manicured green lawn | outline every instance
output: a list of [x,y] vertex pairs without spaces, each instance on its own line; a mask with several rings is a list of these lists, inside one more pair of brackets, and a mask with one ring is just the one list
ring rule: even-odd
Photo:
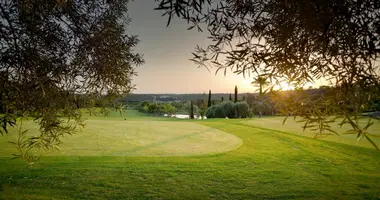
[[[297,118],[295,122],[293,117],[289,117],[286,121],[284,125],[282,123],[285,117],[265,117],[263,118],[254,118],[250,120],[246,120],[241,123],[252,126],[267,129],[279,131],[286,132],[308,137],[314,137],[317,132],[307,129],[304,131],[302,127],[305,124],[302,122],[296,122],[300,119]],[[330,135],[326,137],[322,138],[322,140],[331,141],[370,148],[374,148],[372,144],[371,145],[365,137],[358,141],[356,134],[345,134],[346,131],[352,129],[350,125],[345,124],[341,127],[337,124],[341,121],[337,120],[336,122],[331,124],[333,130],[340,134],[339,136],[335,135]],[[380,120],[374,120],[374,124],[368,129],[368,132],[377,136],[378,137],[371,137],[374,142],[380,147]],[[365,126],[368,119],[363,119],[360,121],[360,125]]]
[[[217,129],[211,128],[197,123],[178,121],[137,120],[133,121],[128,121],[114,118],[114,120],[103,120],[91,119],[86,121],[86,126],[72,136],[67,136],[64,140],[59,150],[52,151],[47,154],[49,156],[150,156],[183,156],[213,154],[228,151],[238,148],[243,143],[240,138]],[[17,134],[10,134],[0,139],[0,145],[4,148],[0,150],[0,156],[8,156],[13,153],[17,153],[15,146],[6,141],[17,141]],[[31,132],[36,134],[37,129],[37,125],[31,121],[26,121],[23,126]],[[10,129],[10,131],[16,131],[16,129]]]
[[[115,144],[120,144],[120,135],[129,136],[129,134],[113,133],[113,129],[120,126],[130,130],[139,123],[145,124],[147,120],[155,125],[150,129],[154,133],[154,127],[168,125],[168,129],[158,129],[160,134],[170,133],[172,138],[176,136],[173,130],[182,127],[205,129],[215,134],[230,134],[240,138],[243,143],[237,149],[221,153],[191,156],[142,157],[137,154],[129,155],[122,152],[114,153],[105,149],[107,145],[103,145],[104,150],[93,148],[89,154],[81,155],[81,150],[77,149],[64,156],[60,152],[42,158],[40,162],[27,169],[20,160],[12,160],[8,157],[0,157],[0,198],[7,199],[380,199],[380,153],[373,149],[333,142],[313,139],[289,133],[266,129],[255,125],[255,119],[249,120],[178,120],[140,116],[132,111],[125,117],[90,117],[91,124],[110,126],[103,130],[102,135],[112,134],[111,138],[115,137]],[[87,144],[87,137],[72,136],[64,145],[82,146],[97,146]],[[189,149],[185,142],[177,148]],[[112,147],[112,140],[105,137],[105,141]],[[94,130],[93,135],[100,133]],[[144,151],[149,154],[155,151]],[[90,133],[85,133],[91,139]],[[6,137],[0,137],[1,142]],[[123,149],[128,147],[117,147]],[[97,156],[87,156],[92,154]]]

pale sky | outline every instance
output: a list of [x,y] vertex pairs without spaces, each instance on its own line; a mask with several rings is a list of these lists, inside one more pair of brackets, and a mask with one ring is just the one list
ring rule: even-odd
[[[161,11],[155,11],[154,9],[158,4],[152,0],[137,0],[129,3],[129,14],[132,20],[126,32],[139,35],[140,42],[137,46],[136,51],[144,54],[145,64],[137,68],[138,76],[133,79],[137,89],[133,93],[207,93],[209,89],[214,93],[233,93],[235,85],[238,85],[239,92],[243,93],[248,92],[256,92],[257,89],[251,85],[252,79],[245,78],[241,75],[237,75],[228,70],[226,76],[222,73],[215,74],[215,69],[210,69],[211,72],[204,68],[199,68],[189,60],[196,45],[202,46],[206,46],[209,42],[207,38],[208,32],[201,33],[196,30],[187,30],[188,26],[186,21],[174,18],[171,22],[170,26],[166,27],[167,21],[167,17],[161,17]],[[323,83],[316,83],[317,86]]]
[[211,89],[213,93],[233,93],[235,85],[239,87],[239,92],[255,92],[256,89],[250,85],[251,79],[244,79],[241,75],[237,75],[230,72],[225,77],[223,73],[215,75],[213,68],[211,73],[204,68],[199,68],[189,60],[192,56],[191,53],[196,45],[207,45],[207,33],[200,33],[195,30],[188,31],[187,21],[176,19],[172,20],[170,26],[166,28],[167,18],[161,16],[161,12],[153,10],[157,3],[152,0],[138,0],[130,3],[129,8],[129,14],[132,19],[130,26],[128,26],[128,32],[139,35],[140,42],[136,48],[137,52],[144,54],[145,64],[137,68],[138,76],[134,78],[133,84],[136,84],[137,90],[133,93],[200,93],[207,92]]

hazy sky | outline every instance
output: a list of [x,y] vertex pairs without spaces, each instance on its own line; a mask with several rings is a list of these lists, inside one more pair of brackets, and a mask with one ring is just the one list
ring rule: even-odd
[[153,10],[157,3],[152,0],[138,0],[130,3],[129,8],[129,14],[132,19],[128,32],[139,35],[140,42],[135,50],[144,54],[145,64],[137,68],[138,76],[134,78],[133,83],[137,85],[137,90],[133,93],[201,93],[206,92],[210,89],[215,93],[233,93],[235,84],[239,87],[239,92],[253,92],[257,89],[250,85],[251,79],[244,79],[241,75],[237,75],[230,72],[225,77],[223,73],[215,75],[214,70],[210,73],[204,68],[199,68],[189,60],[192,56],[191,53],[196,45],[206,45],[208,41],[207,38],[207,33],[200,33],[195,30],[187,31],[188,26],[187,22],[177,19],[172,20],[170,26],[166,28],[167,18],[161,16],[161,12]]

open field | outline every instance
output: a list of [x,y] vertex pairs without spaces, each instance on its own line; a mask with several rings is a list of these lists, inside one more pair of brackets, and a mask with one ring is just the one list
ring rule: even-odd
[[[0,198],[7,199],[380,199],[380,153],[374,149],[334,142],[314,139],[298,135],[291,127],[281,129],[281,120],[273,118],[264,119],[230,120],[223,119],[201,120],[178,120],[174,119],[142,116],[134,111],[127,111],[126,116],[113,115],[107,118],[98,116],[89,118],[88,125],[82,132],[67,139],[60,152],[55,152],[42,158],[40,162],[28,168],[20,160],[11,160],[4,151],[0,153]],[[213,144],[201,152],[193,153],[194,145]],[[182,138],[187,135],[195,133],[199,131],[199,136],[192,138]],[[5,145],[5,139],[13,136],[0,137],[0,145]],[[142,149],[133,153],[127,151],[138,147]],[[215,146],[224,147],[222,151],[215,151]],[[133,137],[133,142],[122,138]],[[177,137],[183,137],[178,140],[171,140]],[[155,144],[153,149],[146,147]],[[100,138],[98,147],[97,140],[98,135]],[[158,152],[167,147],[166,151]],[[231,141],[232,145],[225,141]]]

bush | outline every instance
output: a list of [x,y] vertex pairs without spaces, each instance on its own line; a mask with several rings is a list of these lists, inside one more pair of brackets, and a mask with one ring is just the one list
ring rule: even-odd
[[237,117],[240,118],[246,118],[248,116],[249,112],[249,104],[248,106],[247,102],[237,102],[235,105],[235,109],[239,110],[238,111],[238,113],[237,111],[238,115]]
[[[226,118],[224,117],[233,118],[240,117],[244,118],[248,117],[249,113],[249,107],[247,103],[245,102],[240,102],[236,103],[236,104],[230,101],[226,101],[218,105],[214,105],[206,109],[205,114],[206,118]],[[238,108],[239,110],[239,114],[237,117],[236,112]]]
[[[157,115],[160,115],[166,112],[168,112],[172,114],[175,112],[175,108],[172,106],[168,104],[163,104],[151,102],[142,102],[138,107],[138,111],[141,112]],[[170,106],[167,106],[168,105]]]
[[150,102],[141,102],[143,103],[139,103],[138,107],[137,105],[137,110],[140,112],[147,112],[148,104],[149,106]]
[[206,110],[205,108],[200,108],[199,110],[199,114],[202,120],[204,118]]
[[184,108],[184,103],[182,102],[171,102],[170,104],[176,108],[176,110],[183,110]]
[[177,108],[173,106],[170,104],[165,104],[164,108],[164,112],[167,114],[169,115],[167,116],[172,116],[174,113],[175,115],[176,109]]
[[214,114],[214,118],[224,118],[226,117],[226,113],[224,107],[223,107],[220,105],[215,105]]
[[224,118],[226,117],[231,118],[235,118],[236,114],[235,115],[236,111],[235,103],[234,103],[230,101],[225,101],[227,102],[223,102],[219,105],[223,111],[223,113],[224,113],[222,117]]
[[247,117],[252,118],[254,114],[254,111],[251,109],[249,109],[248,112]]
[[205,116],[208,118],[215,118],[214,113],[214,109],[215,111],[216,106],[210,106],[212,107],[208,107],[205,112]]

